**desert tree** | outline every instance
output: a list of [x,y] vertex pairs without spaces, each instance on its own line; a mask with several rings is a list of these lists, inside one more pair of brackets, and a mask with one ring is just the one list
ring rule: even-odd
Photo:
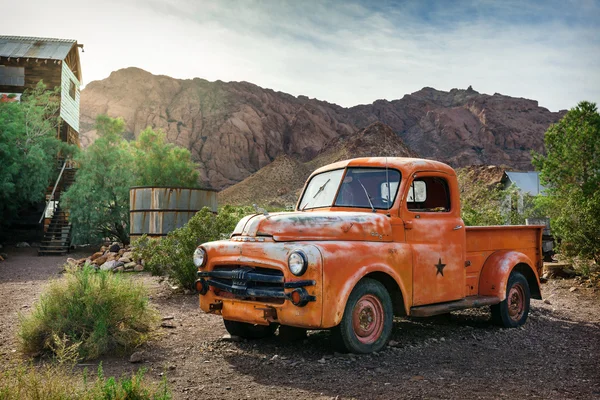
[[100,137],[80,154],[77,160],[80,167],[75,177],[75,182],[64,195],[74,229],[73,238],[76,243],[91,243],[100,242],[106,239],[115,239],[123,243],[129,243],[129,191],[132,186],[182,186],[197,187],[198,173],[187,149],[181,148],[167,142],[164,133],[148,128],[140,133],[136,140],[129,142],[124,138],[125,122],[120,118],[115,119],[101,114],[96,121],[96,129]]
[[566,256],[577,256],[600,263],[600,114],[595,103],[583,101],[565,115],[558,123],[554,124],[546,131],[544,139],[545,147],[545,154],[534,154],[533,164],[540,172],[542,183],[547,186],[546,192],[547,196],[539,199],[540,206],[551,219],[551,227],[554,235],[562,239],[561,250]]
[[75,151],[74,147],[60,141],[57,136],[60,121],[58,116],[59,104],[59,89],[48,90],[41,80],[35,88],[25,92],[21,98],[21,102],[0,103],[0,224],[6,224],[12,219],[18,217],[19,210],[26,206],[43,200],[45,191],[51,180],[57,172],[55,161],[59,151],[66,155]]

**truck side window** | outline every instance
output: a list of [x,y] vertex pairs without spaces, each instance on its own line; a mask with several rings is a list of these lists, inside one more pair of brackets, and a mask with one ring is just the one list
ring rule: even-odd
[[407,200],[407,207],[409,211],[422,212],[446,212],[450,211],[450,194],[448,184],[444,178],[436,177],[423,177],[414,180],[409,189]]

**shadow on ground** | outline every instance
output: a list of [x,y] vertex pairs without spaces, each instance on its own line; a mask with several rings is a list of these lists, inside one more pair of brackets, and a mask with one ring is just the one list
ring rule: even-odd
[[276,338],[259,342],[234,343],[244,355],[225,355],[225,359],[239,374],[250,375],[253,381],[264,385],[303,389],[316,394],[364,399],[373,398],[423,397],[442,398],[500,398],[506,396],[556,398],[589,398],[600,397],[600,375],[597,370],[599,352],[600,324],[579,322],[554,317],[551,311],[534,308],[528,322],[524,327],[515,329],[501,329],[490,324],[488,311],[472,310],[444,315],[433,318],[396,320],[392,337],[396,344],[375,355],[352,355],[333,353],[329,332],[314,332],[304,342],[282,343]]

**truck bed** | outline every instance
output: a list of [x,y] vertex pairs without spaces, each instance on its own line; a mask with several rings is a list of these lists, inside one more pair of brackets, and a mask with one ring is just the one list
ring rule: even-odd
[[468,295],[478,295],[479,274],[486,260],[492,253],[503,250],[520,252],[526,255],[532,262],[532,268],[540,268],[542,261],[542,233],[544,226],[526,225],[518,225],[510,226],[496,226],[466,227],[466,245],[467,249],[466,260],[471,263],[466,269],[466,273],[467,291]]

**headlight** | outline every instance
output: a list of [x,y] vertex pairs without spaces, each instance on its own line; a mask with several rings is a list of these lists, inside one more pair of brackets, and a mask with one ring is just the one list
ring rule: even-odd
[[206,256],[206,251],[201,247],[197,247],[195,251],[194,250],[193,259],[194,265],[199,268],[203,266],[204,266],[207,257]]
[[305,273],[308,264],[306,255],[300,251],[294,251],[289,255],[288,260],[288,266],[290,270],[294,275],[299,276]]

